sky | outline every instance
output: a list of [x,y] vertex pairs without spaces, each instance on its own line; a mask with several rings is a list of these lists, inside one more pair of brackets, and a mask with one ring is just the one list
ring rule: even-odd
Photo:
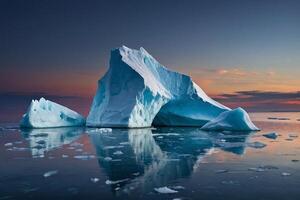
[[108,67],[110,53],[110,49],[124,45],[133,48],[143,47],[161,63],[171,69],[190,75],[197,84],[208,94],[217,100],[231,107],[243,106],[249,111],[300,111],[300,55],[300,1],[294,0],[176,0],[153,0],[149,1],[109,0],[0,0],[0,102],[10,102],[12,98],[28,99],[32,97],[47,96],[53,99],[86,99],[84,103],[89,105],[97,87],[97,80],[104,74]]

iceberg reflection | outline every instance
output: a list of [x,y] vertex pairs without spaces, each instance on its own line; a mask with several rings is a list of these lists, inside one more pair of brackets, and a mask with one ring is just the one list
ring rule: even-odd
[[22,129],[21,132],[24,138],[29,141],[29,146],[31,150],[32,157],[44,157],[45,153],[46,152],[60,147],[63,145],[68,144],[75,140],[79,138],[82,133],[84,133],[84,128],[72,127],[66,127],[62,128],[56,128],[34,129]]
[[[129,192],[135,188],[152,189],[155,187],[167,185],[171,181],[181,178],[187,177],[191,175],[193,171],[205,156],[209,156],[213,149],[218,148],[239,155],[244,153],[246,145],[245,144],[250,133],[246,133],[214,132],[208,132],[195,128],[161,128],[154,130],[150,129],[113,129],[112,133],[100,134],[89,134],[99,159],[99,165],[107,173],[110,183],[119,183],[117,184],[111,184],[113,190],[117,189],[118,191]],[[118,189],[122,186],[122,190]]]

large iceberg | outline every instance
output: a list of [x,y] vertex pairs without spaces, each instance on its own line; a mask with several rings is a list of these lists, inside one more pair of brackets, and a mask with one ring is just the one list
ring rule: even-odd
[[151,125],[166,126],[202,126],[219,115],[221,113],[230,109],[224,106],[207,96],[201,88],[196,84],[192,80],[189,76],[168,70],[152,57],[145,49],[135,50],[124,46],[111,51],[110,67],[104,76],[98,83],[98,89],[94,98],[87,120],[87,125],[94,127],[150,127]]
[[85,126],[85,120],[83,116],[72,110],[68,108],[48,100],[42,98],[39,100],[32,100],[32,101],[27,111],[23,116],[20,123],[20,127],[33,128],[46,128],[58,127],[81,126]]
[[206,130],[216,131],[220,130],[239,131],[250,131],[259,130],[251,121],[249,116],[245,110],[241,108],[236,108],[236,109],[228,111],[226,111],[222,113],[216,118],[205,124],[201,129]]

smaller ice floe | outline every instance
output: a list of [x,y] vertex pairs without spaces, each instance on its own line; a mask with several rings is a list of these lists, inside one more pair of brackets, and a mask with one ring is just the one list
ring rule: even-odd
[[228,181],[222,181],[221,183],[225,185],[239,185],[239,182],[238,181],[230,180]]
[[64,154],[63,153],[62,158],[68,158],[69,156]]
[[130,143],[128,142],[121,142],[118,144],[123,145],[130,145]]
[[94,128],[96,129],[92,129],[87,132],[89,133],[108,133],[112,132],[112,128]]
[[156,133],[153,133],[152,136],[180,136],[180,134],[176,133],[158,133],[160,134]]
[[108,185],[112,185],[117,184],[128,181],[129,180],[131,179],[127,178],[125,179],[123,179],[114,181],[110,180],[106,180],[105,183]]
[[41,98],[40,100],[32,100],[32,101],[27,111],[23,116],[20,123],[20,126],[26,128],[41,128],[60,127],[77,126],[81,126],[85,125],[85,118],[76,112],[66,107],[45,99]]
[[5,143],[4,145],[5,147],[9,147],[13,146],[13,143],[9,142],[10,143]]
[[80,147],[84,146],[84,145],[78,142],[73,142],[75,143],[72,143],[68,146],[76,147]]
[[93,155],[77,155],[73,157],[73,158],[81,160],[86,160],[93,159],[96,157]]
[[173,186],[169,188],[171,188],[175,190],[181,190],[185,189],[185,187],[178,185],[180,186]]
[[115,155],[123,155],[123,152],[121,151],[116,151],[112,154]]
[[298,138],[298,134],[292,133],[291,133],[287,135],[291,138]]
[[42,175],[46,178],[54,175],[58,173],[58,170],[51,170],[53,171],[49,171],[43,174],[45,175]]
[[6,150],[11,151],[25,151],[29,150],[29,148],[23,147],[13,147]]
[[155,191],[162,194],[171,194],[178,193],[178,191],[177,191],[165,186],[165,187],[154,188]]
[[256,142],[258,141],[254,142],[247,143],[247,146],[253,148],[257,148],[258,149],[266,147],[267,145],[261,142]]
[[99,178],[92,178],[90,179],[93,183],[97,183],[99,180]]
[[282,172],[281,175],[284,176],[290,176],[292,174],[287,172]]
[[113,159],[110,157],[105,157],[104,160],[107,161],[111,161]]
[[276,139],[278,137],[277,133],[273,132],[271,133],[267,133],[262,135],[265,137],[271,139]]
[[288,138],[284,140],[288,141],[293,141],[295,139],[291,138]]
[[278,168],[278,167],[270,165],[262,165],[264,166],[254,167],[248,168],[249,171],[262,172],[269,170],[277,170]]
[[216,174],[227,173],[229,171],[225,169],[219,169],[221,170],[216,170],[215,172]]
[[115,146],[106,146],[102,149],[106,150],[111,149],[122,148],[125,146],[119,145]]
[[257,131],[259,130],[252,122],[249,116],[245,110],[241,108],[235,108],[237,109],[222,112],[219,116],[205,124],[201,129],[206,130],[217,131],[221,130],[236,131]]
[[265,170],[265,169],[258,167],[259,168],[255,167],[248,168],[249,171],[262,172],[266,171]]

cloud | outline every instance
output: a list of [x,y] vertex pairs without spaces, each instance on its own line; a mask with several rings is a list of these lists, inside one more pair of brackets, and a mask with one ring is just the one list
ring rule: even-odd
[[286,92],[264,91],[258,91],[254,90],[252,91],[238,91],[234,93],[228,94],[223,94],[214,96],[214,100],[215,99],[230,107],[234,107],[243,106],[247,109],[251,111],[300,111],[300,91],[290,92]]

